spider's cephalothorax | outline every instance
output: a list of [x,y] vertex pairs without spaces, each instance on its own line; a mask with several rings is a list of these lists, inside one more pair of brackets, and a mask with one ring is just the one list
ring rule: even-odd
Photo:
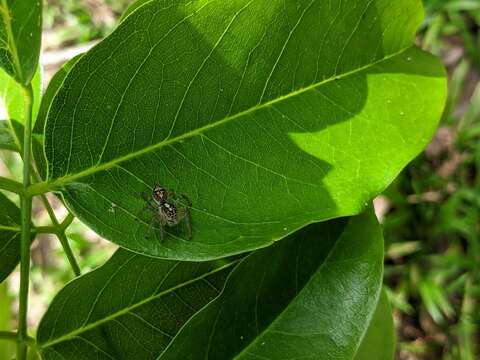
[[167,199],[167,191],[162,187],[158,185],[155,185],[152,192],[152,197],[155,202],[160,205],[165,203]]
[[191,216],[190,212],[191,204],[190,200],[184,195],[177,196],[173,190],[167,190],[163,187],[157,184],[153,188],[151,195],[144,193],[142,194],[146,202],[146,206],[143,210],[149,210],[152,215],[150,226],[152,226],[155,222],[159,224],[161,239],[163,240],[165,229],[165,227],[174,227],[180,224],[184,219],[187,232],[187,238],[190,239],[192,234],[191,225]]

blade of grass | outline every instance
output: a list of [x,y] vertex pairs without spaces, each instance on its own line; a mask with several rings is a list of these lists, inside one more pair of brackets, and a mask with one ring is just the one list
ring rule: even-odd
[[473,283],[471,274],[469,274],[465,286],[464,296],[462,304],[460,320],[459,337],[459,342],[460,360],[474,360],[476,350],[474,341],[476,330],[477,330],[473,320],[473,316],[476,304],[472,293]]

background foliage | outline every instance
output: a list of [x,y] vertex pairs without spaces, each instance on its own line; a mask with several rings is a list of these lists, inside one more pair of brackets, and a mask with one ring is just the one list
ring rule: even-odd
[[386,262],[385,281],[389,298],[394,308],[400,347],[398,356],[403,359],[477,359],[479,355],[480,336],[478,330],[480,319],[479,303],[480,295],[480,224],[478,220],[480,213],[480,56],[480,3],[476,1],[444,1],[433,0],[425,2],[427,17],[417,39],[423,48],[441,56],[449,74],[449,97],[440,128],[426,151],[405,169],[377,204],[384,208],[385,217],[383,223],[386,242]]

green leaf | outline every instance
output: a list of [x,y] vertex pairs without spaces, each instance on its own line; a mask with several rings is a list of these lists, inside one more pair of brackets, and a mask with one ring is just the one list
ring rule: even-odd
[[[10,331],[13,323],[14,313],[13,315],[12,306],[13,300],[9,291],[6,283],[0,283],[0,330]],[[14,358],[15,354],[15,348],[14,344],[10,341],[3,341],[0,338],[0,359],[10,359]]]
[[20,152],[22,147],[23,147],[24,129],[23,125],[15,120],[11,119],[6,121],[0,121],[0,149],[2,149],[16,152]]
[[254,253],[236,267],[229,278],[222,294],[188,322],[158,359],[320,359],[352,359],[376,307],[381,288],[383,261],[383,240],[379,226],[373,212],[369,211],[360,216],[318,224],[301,230],[290,239]]
[[18,263],[20,258],[20,211],[7,197],[0,192],[0,283],[14,270]]
[[[421,22],[423,14],[420,1],[361,0],[354,3],[315,1],[294,2],[257,0],[173,2],[166,8],[163,1],[153,0],[142,5],[129,15],[112,34],[85,55],[73,66],[53,100],[46,123],[45,150],[48,163],[48,182],[32,187],[32,191],[59,190],[70,208],[79,218],[104,237],[130,250],[152,256],[185,260],[205,260],[239,253],[267,246],[310,223],[363,212],[366,203],[385,188],[408,162],[427,144],[435,129],[445,100],[446,84],[444,71],[437,59],[412,46],[416,28]],[[192,203],[193,238],[189,241],[184,223],[171,229],[163,242],[151,238],[150,218],[138,216],[145,204],[141,192],[150,192],[155,182],[186,195]],[[160,229],[153,231],[159,239]]]
[[34,133],[44,135],[44,130],[45,124],[48,112],[53,99],[59,88],[62,84],[66,76],[70,70],[73,65],[80,59],[83,54],[79,54],[71,59],[60,68],[54,75],[49,82],[47,87],[42,97],[41,98],[41,102],[38,111],[37,120],[34,127]]
[[[210,279],[209,263],[177,263],[134,255],[122,250],[103,267],[67,285],[54,300],[41,323],[38,338],[45,360],[64,358],[87,359],[137,358],[145,360],[158,358],[189,359],[209,358],[214,359],[248,358],[249,353],[274,359],[282,359],[319,354],[337,354],[337,359],[352,358],[377,304],[382,278],[383,246],[382,236],[374,215],[370,211],[355,218],[341,219],[310,225],[273,246],[255,252],[241,260],[231,273],[229,268],[216,273],[223,276],[230,274],[222,294],[200,311],[199,301],[205,305],[214,293],[201,278]],[[223,282],[217,281],[213,288],[220,289]],[[159,283],[164,284],[161,290],[156,289]],[[188,271],[196,268],[193,275]]]
[[41,99],[41,101],[33,130],[34,137],[35,141],[32,142],[32,151],[38,171],[43,180],[46,178],[47,166],[44,151],[43,141],[45,124],[49,108],[56,93],[63,82],[70,69],[80,58],[83,54],[80,54],[71,59],[59,69],[51,79]]
[[219,294],[226,277],[237,262],[206,262],[200,263],[167,261],[147,257],[124,250],[118,250],[105,265],[69,283],[54,299],[39,326],[37,337],[44,359],[56,359],[59,355],[66,359],[108,359],[129,358],[148,359],[163,350],[183,324],[197,311]]
[[[16,82],[4,71],[0,69],[0,108],[3,108],[7,114],[7,119],[11,120],[15,120],[20,123],[24,124],[24,96],[22,86]],[[35,121],[39,110],[41,93],[41,70],[39,66],[32,80],[32,84],[34,95],[34,101],[32,111],[32,120]]]
[[119,21],[123,21],[124,19],[138,8],[151,0],[137,0],[130,4],[120,17]]
[[0,67],[2,68],[19,83],[26,85],[31,81],[37,67],[40,50],[42,19],[42,1],[38,0],[0,0]]
[[385,291],[382,291],[379,302],[372,319],[370,322],[367,332],[355,356],[354,360],[393,360],[395,353],[395,332],[392,314],[392,310]]
[[15,138],[9,125],[7,121],[0,121],[0,149],[5,150],[14,151],[18,151],[18,147],[15,141]]

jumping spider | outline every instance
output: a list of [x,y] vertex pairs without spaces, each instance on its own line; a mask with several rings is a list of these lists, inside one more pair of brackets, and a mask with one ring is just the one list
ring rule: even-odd
[[158,223],[160,227],[160,236],[162,241],[164,237],[165,227],[174,227],[180,224],[184,219],[187,232],[187,238],[191,239],[192,235],[191,222],[191,203],[187,196],[183,194],[177,196],[173,190],[168,190],[156,183],[151,193],[152,194],[144,193],[142,195],[146,203],[144,210],[149,210],[153,215],[150,225],[152,227],[154,222]]

